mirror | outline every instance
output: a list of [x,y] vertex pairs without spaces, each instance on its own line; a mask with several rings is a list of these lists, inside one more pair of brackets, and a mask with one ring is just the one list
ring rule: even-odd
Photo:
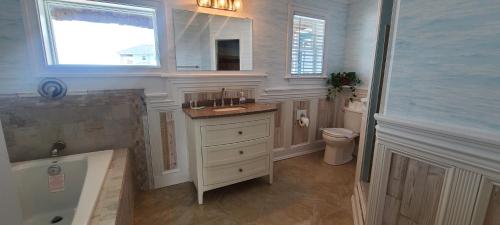
[[248,19],[229,17],[207,14],[175,9],[173,12],[176,54],[177,71],[229,71],[252,70],[252,20]]

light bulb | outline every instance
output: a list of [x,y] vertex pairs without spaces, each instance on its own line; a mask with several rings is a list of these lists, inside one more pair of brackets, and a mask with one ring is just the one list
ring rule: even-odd
[[218,0],[218,8],[226,9],[227,7],[227,0]]
[[202,7],[211,7],[211,0],[198,0],[198,5]]
[[241,9],[242,5],[242,4],[241,0],[234,0],[233,5],[233,7],[235,11]]

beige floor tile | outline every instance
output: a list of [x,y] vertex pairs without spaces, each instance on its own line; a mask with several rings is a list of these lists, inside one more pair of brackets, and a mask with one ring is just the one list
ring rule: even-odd
[[352,193],[355,168],[355,161],[341,166],[333,166],[326,164],[322,161],[322,153],[316,153],[281,161],[275,162],[275,181],[273,185],[269,185],[264,179],[256,179],[225,187],[205,193],[205,205],[197,205],[196,192],[192,183],[185,183],[138,194],[135,205],[135,225],[349,225],[353,225],[350,198]]

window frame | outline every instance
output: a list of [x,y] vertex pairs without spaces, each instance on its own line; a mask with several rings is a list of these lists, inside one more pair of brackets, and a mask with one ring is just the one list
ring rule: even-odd
[[107,1],[95,0],[62,0],[71,4],[85,4],[85,2],[92,2],[101,7],[105,7],[111,4],[123,6],[125,12],[137,8],[149,8],[154,10],[155,41],[156,43],[157,65],[92,65],[70,64],[51,64],[56,56],[53,43],[54,41],[51,26],[47,12],[46,5],[44,0],[36,0],[34,1],[24,1],[24,13],[27,38],[32,42],[28,49],[33,57],[32,61],[36,67],[35,76],[44,77],[110,77],[117,76],[121,77],[138,76],[161,76],[162,71],[166,71],[168,54],[166,46],[165,36],[165,32],[166,28],[163,22],[165,19],[165,13],[163,3],[159,1],[114,0]]
[[[327,79],[327,71],[328,65],[327,58],[327,54],[329,47],[330,40],[329,39],[329,26],[330,22],[328,18],[328,12],[321,9],[314,9],[296,5],[291,3],[289,7],[288,22],[288,34],[287,47],[286,51],[287,53],[287,57],[285,79]],[[309,17],[315,19],[325,20],[325,25],[323,49],[323,57],[322,74],[303,74],[299,75],[291,73],[292,67],[292,59],[293,35],[294,15]]]

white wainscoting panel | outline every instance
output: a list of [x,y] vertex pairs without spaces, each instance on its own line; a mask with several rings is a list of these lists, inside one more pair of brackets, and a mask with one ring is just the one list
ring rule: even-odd
[[162,112],[172,113],[175,130],[175,136],[174,138],[176,143],[185,143],[185,117],[179,104],[169,98],[168,94],[164,93],[156,93],[152,94],[147,94],[146,99],[148,114],[148,134],[145,140],[149,140],[149,159],[152,163],[153,167],[153,171],[154,187],[157,188],[189,181],[190,179],[188,167],[188,161],[187,150],[184,144],[177,144],[174,149],[177,159],[175,160],[177,164],[176,168],[169,170],[165,170],[163,145],[162,138],[160,114]]
[[477,173],[466,170],[460,169],[456,169],[454,175],[450,191],[450,195],[449,198],[457,201],[449,202],[448,206],[445,208],[446,212],[446,216],[443,225],[463,225],[470,224],[471,219],[474,208],[474,204],[468,204],[474,202],[477,197],[479,186],[481,182],[481,175]]
[[[388,189],[391,155],[397,154],[429,165],[445,169],[444,178],[435,215],[426,219],[418,218],[426,224],[447,225],[482,225],[486,217],[492,196],[492,191],[500,179],[500,138],[488,133],[487,134],[465,128],[443,127],[416,121],[410,121],[394,117],[375,115],[378,122],[376,146],[373,164],[366,222],[367,225],[376,225],[387,224],[387,221],[383,223],[384,213],[391,209],[384,209]],[[408,221],[403,217],[403,221],[391,220],[391,223],[401,224]],[[426,205],[417,210],[424,212],[424,207],[431,207]],[[413,190],[404,188],[403,194]]]

